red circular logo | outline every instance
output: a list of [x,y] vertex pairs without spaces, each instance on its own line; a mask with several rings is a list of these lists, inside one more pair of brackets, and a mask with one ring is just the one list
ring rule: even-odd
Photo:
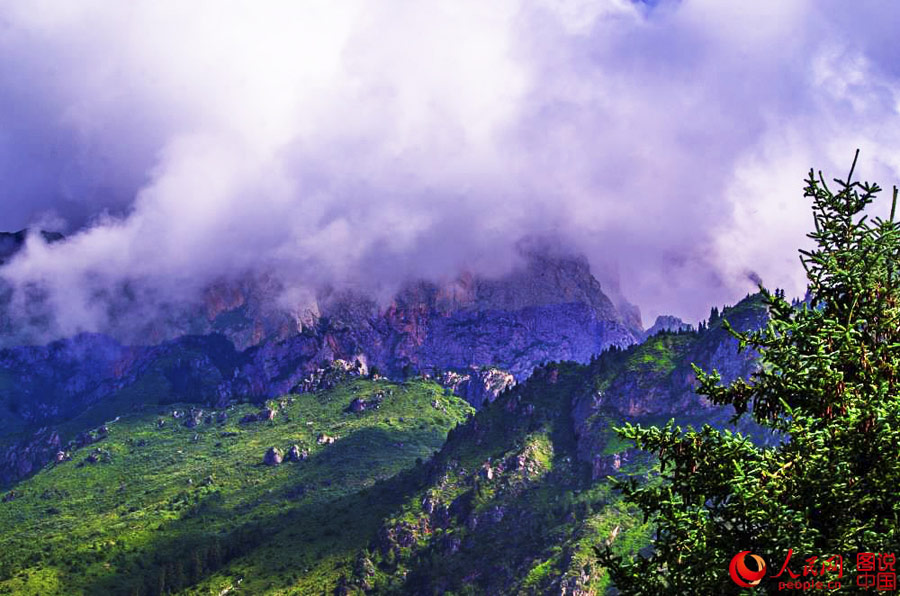
[[[766,565],[764,561],[760,556],[753,554],[752,555],[749,550],[740,552],[732,558],[729,567],[729,572],[732,579],[737,585],[747,588],[753,587],[759,584],[764,576],[766,571]],[[745,562],[745,558],[749,555],[755,562],[758,570],[754,571],[748,568]]]

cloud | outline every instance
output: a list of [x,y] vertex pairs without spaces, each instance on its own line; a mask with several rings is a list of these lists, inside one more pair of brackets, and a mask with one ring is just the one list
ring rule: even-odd
[[[898,50],[887,24],[899,9],[885,3],[860,3],[851,11],[842,2],[758,2],[738,7],[710,0],[649,3],[516,1],[431,3],[171,1],[0,1],[0,189],[1,226],[14,229],[47,218],[68,220],[71,240],[51,247],[35,243],[3,271],[24,309],[25,289],[40,287],[56,310],[60,334],[101,328],[111,315],[107,297],[126,287],[147,302],[193,300],[208,283],[256,270],[281,277],[297,296],[324,285],[354,284],[385,295],[408,277],[446,277],[463,268],[496,274],[513,264],[521,237],[554,235],[588,256],[596,271],[619,270],[623,294],[641,306],[647,320],[667,311],[697,320],[715,303],[732,302],[753,289],[748,270],[796,295],[804,292],[796,251],[811,223],[802,195],[802,178],[810,166],[843,173],[856,147],[862,147],[862,172],[887,186],[898,177]],[[847,24],[875,23],[865,35]]]

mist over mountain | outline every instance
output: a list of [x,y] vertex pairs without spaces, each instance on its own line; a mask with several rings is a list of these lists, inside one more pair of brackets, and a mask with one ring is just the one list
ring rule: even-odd
[[36,241],[0,271],[22,309],[34,291],[45,297],[59,323],[59,336],[102,329],[122,311],[116,297],[124,292],[150,311],[167,311],[177,302],[197,303],[209,287],[258,275],[276,279],[292,303],[329,287],[351,287],[386,302],[408,281],[452,279],[464,270],[495,278],[521,265],[516,243],[533,236],[561,239],[572,252],[584,254],[606,288],[614,285],[601,272],[618,270],[623,294],[651,319],[669,312],[697,322],[711,303],[731,302],[753,289],[748,272],[800,296],[802,273],[792,252],[807,226],[805,203],[795,199],[799,174],[811,164],[844,164],[847,146],[881,157],[864,175],[880,176],[895,169],[897,62],[889,52],[890,20],[872,3],[853,5],[854,17],[872,25],[864,37],[847,30],[848,5],[840,2],[758,3],[742,7],[740,19],[714,1],[635,3],[612,1],[457,3],[437,9],[401,4],[382,10],[363,2],[314,8],[279,2],[264,5],[155,2],[106,3],[70,2],[63,8],[37,3],[5,3],[0,30],[0,166],[2,227],[65,230],[67,241],[48,246]]

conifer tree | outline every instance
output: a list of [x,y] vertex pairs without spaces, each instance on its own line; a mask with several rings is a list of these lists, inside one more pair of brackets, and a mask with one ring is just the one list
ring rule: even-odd
[[740,334],[724,323],[743,348],[760,353],[760,368],[749,378],[722,387],[720,375],[697,370],[700,395],[735,409],[734,421],[746,414],[781,438],[776,447],[761,448],[740,434],[710,428],[682,430],[671,422],[663,428],[625,425],[619,433],[660,458],[660,483],[616,482],[626,499],[658,524],[652,556],[618,557],[608,547],[598,550],[600,559],[623,594],[714,594],[745,593],[729,577],[728,564],[738,552],[749,550],[765,559],[768,571],[754,593],[776,593],[778,580],[772,579],[792,551],[788,568],[799,574],[807,558],[817,556],[820,563],[833,554],[843,556],[844,591],[854,593],[856,552],[900,553],[900,287],[897,270],[900,253],[900,227],[894,220],[897,197],[895,186],[890,219],[869,218],[864,212],[881,189],[875,184],[853,181],[856,157],[847,180],[835,180],[834,191],[812,170],[806,180],[805,197],[812,198],[815,249],[799,252],[808,278],[808,300],[792,306],[781,293],[772,294],[761,288],[770,315],[765,328]]

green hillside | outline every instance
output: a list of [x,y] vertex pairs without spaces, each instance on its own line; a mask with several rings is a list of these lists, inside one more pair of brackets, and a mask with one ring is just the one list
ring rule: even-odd
[[[623,507],[605,480],[592,481],[590,467],[576,459],[577,448],[571,415],[571,398],[584,390],[591,378],[591,368],[569,362],[539,368],[528,382],[500,396],[466,425],[451,432],[446,446],[427,468],[427,484],[408,498],[401,508],[385,521],[373,549],[365,554],[371,561],[373,574],[355,576],[354,587],[373,588],[375,593],[434,594],[493,594],[604,593],[608,579],[595,563],[594,545],[611,539],[617,552],[634,552],[649,543],[650,527],[643,524],[634,511]],[[618,474],[649,479],[655,477],[653,460],[637,457],[619,469]]]
[[[274,419],[240,424],[243,416],[260,411],[248,404],[228,409],[226,422],[217,422],[220,412],[204,412],[196,429],[183,425],[190,415],[173,418],[172,411],[188,412],[190,405],[171,404],[158,411],[132,414],[107,424],[106,438],[71,452],[71,461],[53,464],[5,494],[0,510],[0,594],[166,594],[198,582],[205,586],[199,593],[218,593],[232,585],[243,593],[317,593],[322,586],[334,584],[394,505],[403,499],[418,459],[427,458],[443,444],[447,431],[465,418],[472,409],[459,398],[444,396],[441,387],[424,381],[397,384],[356,379],[328,392],[287,397],[268,404],[276,413]],[[286,453],[295,444],[308,452],[307,460],[272,466],[263,465],[264,454],[273,445]],[[356,397],[370,404],[357,414],[347,409]],[[336,438],[333,444],[318,444],[321,434]]]
[[[275,419],[241,423],[242,417],[259,414],[263,407],[244,404],[226,410],[197,413],[195,405],[175,403],[127,415],[92,432],[97,441],[70,452],[71,460],[55,463],[6,492],[0,507],[0,594],[231,594],[418,593],[543,593],[562,582],[602,591],[606,580],[594,564],[593,545],[614,537],[618,549],[634,550],[647,543],[648,531],[602,482],[592,482],[588,466],[577,461],[570,404],[573,395],[587,385],[590,368],[570,363],[538,371],[529,382],[503,395],[463,425],[473,409],[432,382],[419,380],[402,383],[353,379],[325,392],[284,397],[267,403]],[[268,449],[276,446],[286,456],[294,444],[309,457],[272,466],[262,463]],[[621,473],[647,476],[651,462],[642,459],[622,468]],[[184,425],[190,419],[199,421],[194,429]]]

